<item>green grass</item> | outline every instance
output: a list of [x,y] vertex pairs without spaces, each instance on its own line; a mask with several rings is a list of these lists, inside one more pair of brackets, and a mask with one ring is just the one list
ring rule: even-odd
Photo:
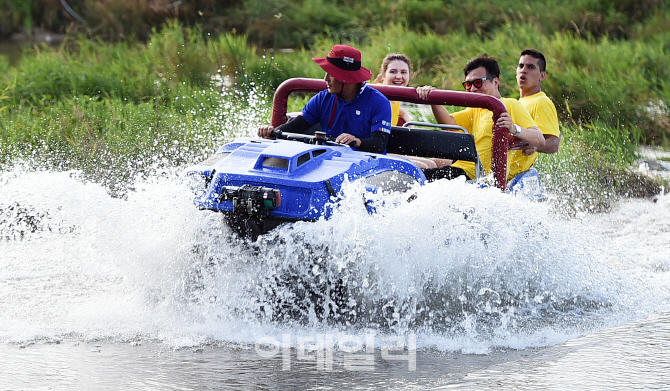
[[[330,33],[317,38],[310,49],[301,48],[285,54],[261,50],[250,42],[249,36],[229,33],[209,35],[199,28],[185,28],[175,22],[153,32],[146,42],[128,40],[114,45],[76,35],[57,48],[39,47],[26,54],[16,67],[0,64],[0,128],[0,169],[5,170],[23,160],[37,167],[81,170],[85,178],[106,183],[113,194],[123,194],[137,175],[148,175],[166,167],[180,167],[212,153],[218,145],[236,136],[253,134],[258,125],[269,122],[272,91],[280,82],[292,77],[323,77],[323,72],[310,58],[324,55],[341,37]],[[543,50],[549,60],[549,76],[544,89],[556,102],[563,125],[563,144],[557,155],[542,155],[537,165],[546,175],[549,189],[562,195],[570,210],[602,210],[616,197],[641,194],[633,192],[635,185],[653,192],[655,184],[640,184],[625,171],[635,159],[639,143],[667,144],[670,139],[669,103],[670,44],[662,39],[614,41],[559,32],[547,35],[532,24],[506,24],[488,37],[458,31],[443,36],[435,32],[417,33],[398,23],[366,31],[366,41],[355,43],[364,53],[364,65],[376,74],[382,58],[389,52],[404,52],[414,60],[413,86],[429,84],[448,89],[461,89],[462,67],[468,59],[483,51],[497,55],[502,67],[502,94],[517,97],[513,71],[521,49],[531,46]],[[299,111],[308,97],[300,96],[290,100],[289,111]]]
[[618,39],[644,39],[669,29],[667,25],[669,6],[665,0],[548,0],[519,2],[515,0],[402,0],[398,1],[378,0],[368,1],[350,0],[236,0],[223,2],[211,0],[190,0],[172,8],[161,7],[162,3],[144,0],[69,1],[74,11],[84,22],[75,21],[58,2],[47,4],[30,0],[0,0],[0,37],[22,28],[29,33],[36,27],[59,32],[69,29],[115,42],[136,38],[146,40],[151,36],[152,29],[173,18],[188,26],[202,25],[206,32],[218,35],[225,32],[235,32],[248,35],[255,44],[265,47],[309,47],[325,34],[338,40],[363,41],[371,29],[396,24],[405,26],[408,30],[419,33],[433,31],[441,35],[462,32],[489,38],[506,23],[536,25],[545,36],[559,32],[570,32],[584,38],[588,36],[608,36]]
[[[597,121],[611,126],[641,129],[644,143],[664,145],[670,140],[669,106],[665,102],[670,101],[670,45],[663,41],[612,41],[605,39],[581,39],[569,33],[557,33],[548,37],[531,25],[507,25],[487,40],[461,32],[443,36],[434,33],[418,34],[397,24],[383,29],[370,30],[366,43],[357,44],[365,54],[363,63],[376,74],[382,58],[389,52],[404,52],[414,60],[414,72],[411,85],[431,84],[444,89],[461,89],[462,68],[466,61],[481,52],[495,54],[502,66],[501,93],[505,96],[518,97],[513,70],[520,51],[528,47],[541,48],[549,58],[548,75],[543,89],[555,100],[562,121],[578,124]],[[323,71],[310,59],[315,56],[323,56],[337,40],[327,36],[315,42],[313,50],[298,49],[290,53],[271,53],[250,45],[246,36],[227,34],[209,38],[198,29],[183,29],[173,22],[153,35],[146,44],[126,42],[112,45],[79,37],[69,40],[56,50],[38,46],[17,68],[5,73],[2,106],[48,106],[64,98],[84,95],[100,99],[119,98],[135,104],[148,101],[167,103],[181,92],[207,88],[213,74],[226,74],[240,88],[260,88],[270,93],[283,81],[292,77],[322,77]]]

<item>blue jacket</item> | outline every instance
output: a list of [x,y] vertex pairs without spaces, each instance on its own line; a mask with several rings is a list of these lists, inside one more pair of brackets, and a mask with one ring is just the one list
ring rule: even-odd
[[325,90],[320,92],[308,101],[301,114],[306,121],[313,125],[318,122],[321,126],[321,130],[326,132],[327,136],[334,138],[345,132],[359,138],[370,138],[372,132],[379,131],[387,134],[391,134],[391,122],[392,112],[390,102],[383,94],[364,83],[358,94],[353,100],[346,102],[340,97]]

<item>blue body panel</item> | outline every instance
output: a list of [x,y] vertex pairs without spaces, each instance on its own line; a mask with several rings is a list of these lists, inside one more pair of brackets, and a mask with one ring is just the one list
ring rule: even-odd
[[[268,217],[286,220],[315,220],[321,217],[329,217],[330,210],[327,206],[339,192],[344,181],[351,181],[369,178],[382,174],[392,172],[407,182],[425,184],[425,177],[422,171],[408,160],[386,155],[355,151],[346,146],[316,145],[297,141],[254,139],[249,138],[236,140],[221,147],[215,156],[200,164],[186,170],[186,175],[194,175],[200,178],[207,184],[203,192],[194,199],[194,203],[200,208],[224,212],[233,212],[233,202],[221,199],[222,190],[226,187],[238,187],[249,185],[278,190],[281,195],[281,203],[267,211]],[[366,185],[370,191],[375,192],[381,189],[373,185]]]
[[508,182],[506,192],[513,195],[518,196],[520,195],[532,200],[541,201],[546,198],[543,193],[539,173],[533,166],[530,169],[517,175]]
[[[347,146],[332,143],[318,144],[298,139],[275,140],[244,138],[222,146],[215,155],[203,162],[184,171],[196,193],[194,204],[200,208],[224,213],[231,227],[242,235],[253,238],[265,233],[286,222],[297,221],[313,221],[322,218],[329,218],[345,181],[362,181],[370,193],[381,193],[392,191],[403,191],[417,184],[422,186],[427,182],[423,171],[406,159],[393,156],[356,151]],[[509,181],[506,192],[516,196],[520,195],[533,200],[544,200],[539,175],[536,169],[532,168]],[[377,206],[382,205],[373,197],[364,202],[369,213],[374,213]],[[471,181],[485,187],[485,181]]]

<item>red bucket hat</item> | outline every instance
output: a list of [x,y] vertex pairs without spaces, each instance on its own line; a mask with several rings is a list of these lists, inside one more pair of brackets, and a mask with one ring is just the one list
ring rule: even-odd
[[314,61],[337,80],[343,83],[358,83],[370,80],[372,76],[371,71],[361,66],[361,53],[359,50],[347,45],[334,45],[326,58],[313,58]]

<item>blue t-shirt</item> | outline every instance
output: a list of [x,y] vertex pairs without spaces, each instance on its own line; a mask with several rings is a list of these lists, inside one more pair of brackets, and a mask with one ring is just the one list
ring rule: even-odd
[[327,136],[334,138],[345,132],[359,138],[370,138],[373,131],[379,131],[389,134],[391,133],[391,122],[392,112],[390,102],[383,94],[364,83],[358,94],[353,100],[346,102],[340,97],[325,90],[312,97],[305,106],[301,114],[307,122],[313,125],[318,122],[321,126],[321,130],[326,132]]

